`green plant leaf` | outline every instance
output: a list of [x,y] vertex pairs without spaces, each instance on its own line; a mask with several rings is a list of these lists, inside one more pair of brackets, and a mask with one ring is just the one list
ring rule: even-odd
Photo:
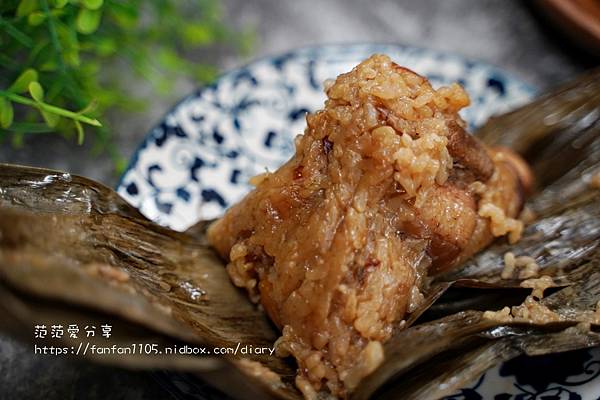
[[98,10],[103,4],[103,0],[83,0],[82,3],[84,7],[90,10]]
[[8,69],[14,69],[12,70],[19,68],[19,63],[15,62],[12,58],[8,57],[5,55],[0,53],[0,66],[5,68]]
[[33,81],[29,83],[28,88],[30,94],[33,99],[38,102],[43,102],[44,94],[43,88],[42,87],[39,82],[35,81]]
[[215,38],[214,32],[208,24],[202,24],[184,25],[181,32],[184,42],[189,45],[194,46],[200,46],[209,44],[213,42]]
[[0,127],[6,129],[10,127],[13,121],[14,113],[13,107],[11,102],[4,97],[0,97]]
[[17,8],[16,15],[18,17],[20,17],[28,15],[34,11],[38,10],[38,1],[36,0],[21,0]]
[[11,36],[25,47],[33,47],[33,41],[29,36],[18,29],[12,24],[4,20],[0,20],[0,26],[7,34]]
[[240,50],[241,54],[246,56],[250,54],[254,48],[257,40],[256,33],[256,28],[250,28],[245,30],[241,33],[237,39],[237,46]]
[[62,58],[64,62],[73,67],[80,67],[80,62],[79,51],[80,49],[77,32],[69,27],[61,24],[57,28],[57,32],[60,44],[62,45]]
[[118,176],[122,175],[127,167],[127,160],[123,157],[119,155],[115,155],[114,157],[113,155],[113,160],[115,167],[115,171]]
[[216,67],[212,65],[204,64],[195,64],[193,68],[193,77],[199,81],[205,83],[213,81],[218,76],[218,71]]
[[106,38],[102,38],[97,42],[96,47],[96,51],[99,56],[105,57],[114,54],[117,50],[118,47],[115,40],[112,38],[108,37]]
[[10,87],[9,91],[17,93],[24,93],[28,91],[29,84],[34,81],[38,81],[38,74],[36,70],[31,68],[29,68],[24,71],[19,76]]
[[24,137],[24,133],[20,132],[15,132],[12,137],[12,146],[16,148],[21,148],[23,147]]
[[70,65],[74,67],[79,67],[81,61],[79,56],[79,52],[75,50],[69,50],[64,53],[64,60]]
[[18,132],[30,134],[35,133],[45,133],[52,132],[54,129],[46,125],[45,123],[16,122],[11,125],[10,130],[14,132]]
[[53,3],[54,7],[59,9],[63,8],[67,5],[69,1],[67,0],[54,0]]
[[113,2],[110,9],[110,17],[118,24],[120,28],[127,29],[134,29],[136,26],[138,21],[139,15],[137,7],[134,5],[130,5],[124,2],[123,3]]
[[0,95],[14,102],[36,108],[41,111],[46,111],[72,120],[76,120],[96,127],[100,127],[103,125],[97,119],[50,104],[37,100],[38,99],[43,98],[43,91],[38,82],[32,82],[30,85],[30,92],[36,99],[32,99],[10,92],[0,90]]
[[43,110],[40,110],[42,116],[48,127],[53,128],[55,128],[58,124],[60,120],[60,116],[57,115]]
[[82,8],[79,12],[77,16],[76,22],[77,30],[82,34],[91,34],[95,32],[98,28],[102,15],[101,10],[93,10]]
[[[13,83],[5,80],[6,89],[0,89],[0,97],[4,98],[1,110],[2,123],[7,124],[10,112],[16,113],[9,129],[0,128],[0,135],[18,145],[22,144],[24,135],[40,132],[52,132],[82,142],[84,133],[94,135],[93,144],[98,151],[108,153],[118,170],[118,150],[109,129],[99,122],[107,111],[120,111],[120,115],[143,111],[152,100],[152,96],[137,98],[127,94],[127,89],[140,78],[148,79],[157,93],[171,96],[173,79],[197,79],[204,82],[214,79],[217,66],[188,58],[197,49],[222,43],[239,54],[249,35],[230,30],[223,18],[219,0],[200,0],[192,6],[186,2],[177,2],[165,0],[0,0],[0,78],[15,79]],[[122,61],[131,67],[125,71],[119,66]]]
[[37,11],[30,13],[28,16],[28,24],[32,26],[37,26],[41,24],[45,21],[46,17],[45,13],[38,11]]
[[185,61],[184,63],[176,52],[168,48],[164,48],[157,52],[156,58],[162,67],[168,70],[174,71],[181,70],[185,69]]
[[40,71],[49,72],[56,71],[58,67],[58,65],[55,60],[50,60],[40,65]]
[[76,113],[81,114],[87,114],[92,112],[96,110],[98,106],[98,101],[95,99],[89,103],[89,104],[79,111]]

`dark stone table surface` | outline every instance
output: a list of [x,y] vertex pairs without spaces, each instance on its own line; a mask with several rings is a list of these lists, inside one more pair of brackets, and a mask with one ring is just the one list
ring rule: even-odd
[[[257,42],[253,57],[276,53],[302,46],[328,43],[375,42],[398,43],[455,52],[500,66],[542,90],[594,66],[598,63],[560,35],[555,28],[547,23],[530,1],[508,0],[302,0],[290,1],[268,0],[228,0],[223,2],[229,20],[236,26],[255,26],[257,33]],[[170,397],[152,378],[148,372],[128,371],[52,356],[35,356],[31,347],[0,335],[0,399],[29,399],[42,398],[46,400],[71,399],[161,399]],[[53,168],[84,175],[114,186],[118,178],[112,171],[112,164],[107,156],[89,156],[89,143],[80,147],[57,137],[37,135],[26,140],[23,149],[14,149],[7,143],[0,145],[0,161]],[[192,82],[177,83],[170,98],[155,98],[146,112],[112,121],[118,146],[125,156],[130,156],[149,128],[181,97],[193,91],[196,85]],[[214,59],[224,70],[249,61],[224,54]],[[147,93],[148,88],[138,87],[131,90]]]

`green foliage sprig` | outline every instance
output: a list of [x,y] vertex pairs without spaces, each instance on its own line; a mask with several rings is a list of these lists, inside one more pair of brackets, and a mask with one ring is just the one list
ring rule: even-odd
[[115,145],[105,117],[107,110],[118,110],[122,112],[140,111],[146,103],[143,99],[133,98],[128,92],[132,86],[140,83],[126,71],[135,71],[136,75],[150,81],[158,94],[168,94],[175,79],[181,77],[191,78],[202,83],[214,79],[217,72],[216,65],[204,62],[196,62],[186,55],[200,49],[209,49],[217,44],[227,44],[235,51],[248,51],[253,35],[233,31],[224,24],[218,0],[177,1],[153,0],[1,0],[0,5],[0,140],[9,137],[16,146],[22,145],[24,135],[51,132],[57,132],[82,144],[87,130],[94,133],[94,145],[92,151],[96,154],[106,151],[112,156],[118,171],[124,167],[124,162]]

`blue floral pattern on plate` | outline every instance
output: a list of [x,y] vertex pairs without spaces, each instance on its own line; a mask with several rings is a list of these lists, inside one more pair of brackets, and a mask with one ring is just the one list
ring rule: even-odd
[[[293,138],[304,130],[306,113],[320,108],[324,102],[323,81],[348,70],[373,53],[385,53],[398,63],[428,77],[434,86],[458,82],[463,85],[471,97],[472,105],[461,113],[471,128],[476,128],[494,114],[506,111],[529,100],[535,92],[531,87],[494,66],[464,59],[458,55],[411,47],[383,44],[362,44],[358,45],[335,45],[306,48],[259,60],[225,74],[213,84],[200,89],[175,106],[147,136],[132,159],[118,186],[118,192],[151,220],[181,231],[200,220],[217,217],[250,190],[248,178],[267,169],[274,170],[293,154]],[[539,358],[520,357],[488,372],[472,385],[449,397],[456,400],[485,399],[509,400],[560,399],[597,399],[600,394],[600,350],[594,349],[543,358],[552,365],[554,373],[547,378],[536,375],[530,364],[539,366]],[[176,398],[187,399],[225,398],[196,377],[184,374],[162,372],[157,374],[158,379]]]
[[562,353],[531,357],[522,355],[488,371],[473,385],[463,389],[451,396],[446,397],[446,400],[479,400],[483,399],[506,400],[596,400],[600,398],[600,348],[593,348]]
[[215,84],[202,88],[182,101],[149,134],[134,157],[119,186],[119,193],[148,217],[172,228],[181,230],[201,219],[218,217],[227,206],[239,200],[250,188],[247,182],[250,177],[267,169],[274,170],[293,154],[293,138],[304,130],[305,113],[320,108],[324,102],[323,81],[348,70],[373,53],[386,53],[399,63],[427,76],[435,86],[459,81],[471,95],[472,105],[461,114],[473,128],[485,121],[490,115],[507,110],[529,99],[534,91],[530,87],[492,66],[465,60],[458,56],[421,49],[391,45],[347,45],[308,48],[260,60],[223,75]]
[[[520,356],[488,371],[471,385],[448,397],[443,400],[599,400],[600,396],[600,348],[594,348],[534,357]],[[225,400],[230,398],[213,388],[207,383],[192,375],[168,372],[158,372],[155,376],[162,386],[178,400]]]

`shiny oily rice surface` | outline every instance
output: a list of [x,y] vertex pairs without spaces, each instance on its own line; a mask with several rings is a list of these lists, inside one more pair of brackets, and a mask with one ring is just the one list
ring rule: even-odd
[[[304,129],[303,111],[317,110],[324,103],[323,82],[351,68],[374,52],[389,54],[394,61],[430,78],[434,87],[459,81],[471,97],[472,105],[460,112],[471,128],[483,123],[490,115],[507,110],[527,101],[532,95],[532,89],[498,68],[464,59],[457,55],[392,45],[343,45],[303,49],[257,61],[243,68],[229,72],[212,85],[192,94],[170,111],[149,134],[134,157],[118,188],[120,194],[154,220],[178,229],[183,229],[201,218],[214,218],[249,191],[248,178],[267,169],[273,170],[289,157],[293,149],[292,138]],[[548,357],[556,360],[554,370],[560,369],[562,375],[549,377],[547,386],[530,386],[525,368],[515,372],[499,368],[489,372],[476,384],[470,385],[469,390],[488,396],[503,393],[540,393],[552,387],[586,396],[594,391],[593,376],[577,375],[599,358],[596,352],[581,351],[582,356],[571,356],[562,363],[560,355]],[[177,373],[164,373],[163,383],[170,385],[174,391],[191,398],[204,399],[210,393],[205,386]],[[575,383],[565,387],[562,381]]]
[[[490,242],[496,221],[478,213],[478,201],[490,194],[485,206],[495,207],[501,216],[499,224],[516,216],[521,206],[518,178],[505,161],[491,159],[492,152],[464,132],[458,111],[470,103],[463,88],[456,84],[434,90],[425,78],[394,63],[386,55],[373,55],[350,71],[326,83],[327,100],[323,109],[307,116],[307,129],[296,140],[296,155],[276,172],[263,174],[251,180],[257,187],[208,229],[208,238],[222,256],[229,259],[228,271],[235,285],[246,288],[254,301],[260,301],[267,313],[283,333],[276,346],[280,356],[293,355],[299,363],[297,385],[307,398],[313,398],[323,389],[344,397],[383,360],[382,342],[389,338],[395,325],[422,303],[426,276],[431,269],[445,269]],[[476,193],[468,187],[476,182],[487,187],[485,196]]]

